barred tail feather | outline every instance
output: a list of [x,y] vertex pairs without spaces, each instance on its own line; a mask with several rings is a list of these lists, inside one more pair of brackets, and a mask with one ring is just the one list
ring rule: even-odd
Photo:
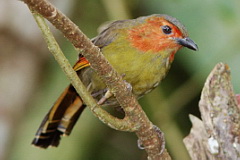
[[58,146],[60,141],[61,135],[69,135],[71,132],[75,124],[85,107],[85,106],[82,102],[82,101],[76,92],[73,86],[69,85],[71,86],[67,87],[58,99],[45,117],[40,126],[32,142],[32,144],[38,147],[45,148],[50,147],[48,146],[53,146],[57,147]]

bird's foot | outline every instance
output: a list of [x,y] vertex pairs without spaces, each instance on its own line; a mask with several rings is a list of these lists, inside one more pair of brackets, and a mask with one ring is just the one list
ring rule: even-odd
[[131,91],[132,91],[132,85],[125,80],[123,80],[126,85],[128,90]]
[[104,95],[98,102],[99,105],[103,104],[107,99],[113,96],[113,95],[110,90],[107,90],[107,91]]

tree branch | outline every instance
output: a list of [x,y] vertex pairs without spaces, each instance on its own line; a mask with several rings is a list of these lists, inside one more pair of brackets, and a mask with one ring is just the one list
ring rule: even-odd
[[199,103],[199,107],[201,112],[202,121],[192,115],[190,118],[193,124],[190,135],[184,139],[184,142],[192,158],[192,159],[211,160],[240,159],[240,110],[238,107],[236,96],[234,94],[230,78],[230,71],[228,66],[222,63],[218,63],[210,74],[205,83],[204,87],[202,91],[201,99]]
[[[115,96],[122,108],[124,109],[126,117],[124,119],[128,119],[134,126],[135,132],[138,137],[140,142],[148,154],[148,159],[170,159],[168,154],[165,149],[162,155],[163,147],[162,149],[164,143],[162,134],[159,134],[159,131],[149,120],[129,88],[126,83],[125,84],[122,78],[111,66],[103,56],[100,51],[98,47],[94,46],[91,42],[80,30],[73,22],[60,12],[48,2],[44,0],[23,0],[32,10],[36,11],[51,22],[56,28],[60,30],[69,41],[77,48],[83,50],[83,55],[90,63],[92,68],[95,70]],[[69,76],[72,77],[76,73],[72,70],[69,71]],[[79,84],[79,82],[72,82],[75,89]],[[76,81],[76,77],[71,79],[70,77],[71,81]],[[95,109],[95,111],[99,109],[99,107],[93,106]],[[77,91],[81,97],[81,93],[78,89]],[[63,60],[63,63],[66,63],[66,60]],[[85,103],[87,99],[83,99]],[[117,129],[117,126],[113,127]],[[118,126],[121,129],[122,126]]]

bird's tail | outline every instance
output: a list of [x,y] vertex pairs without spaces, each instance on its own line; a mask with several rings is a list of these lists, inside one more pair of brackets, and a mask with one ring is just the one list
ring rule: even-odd
[[32,142],[32,144],[38,147],[45,148],[50,147],[48,146],[53,146],[57,147],[59,144],[61,134],[62,135],[69,135],[71,132],[75,124],[83,110],[84,110],[85,106],[72,85],[71,85],[69,86],[68,86],[57,100],[53,106],[43,120]]

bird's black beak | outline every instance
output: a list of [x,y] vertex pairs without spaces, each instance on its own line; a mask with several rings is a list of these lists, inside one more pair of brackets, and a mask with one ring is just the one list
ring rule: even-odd
[[182,38],[176,38],[176,42],[181,45],[188,48],[193,50],[196,51],[198,50],[198,46],[197,45],[194,41],[187,37],[185,38],[180,39]]

